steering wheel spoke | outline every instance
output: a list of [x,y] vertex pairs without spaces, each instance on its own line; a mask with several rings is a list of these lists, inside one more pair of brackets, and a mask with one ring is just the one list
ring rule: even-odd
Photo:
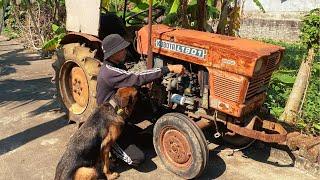
[[[128,23],[130,25],[143,25],[148,24],[148,13],[149,13],[148,9],[143,11],[142,11],[138,13],[135,13],[127,18],[126,19],[126,23]],[[162,7],[154,7],[153,10],[153,17],[152,19],[153,23],[157,23],[156,21],[160,16],[164,15],[165,9]]]

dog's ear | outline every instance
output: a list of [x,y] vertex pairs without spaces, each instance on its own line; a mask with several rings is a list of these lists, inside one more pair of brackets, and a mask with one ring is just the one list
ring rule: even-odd
[[137,95],[138,91],[136,90],[137,89],[132,87],[131,92],[131,97],[135,98]]
[[133,97],[134,99],[137,94],[137,90],[135,88],[131,87],[124,87],[126,88],[122,88],[118,89],[117,94],[116,92],[115,99],[116,99],[118,104],[120,107],[124,107],[128,106],[131,101],[132,104],[133,100]]
[[138,93],[136,89],[134,88],[132,91],[130,96],[129,97],[129,102],[130,104],[135,103],[135,102],[137,98],[137,93]]
[[118,89],[116,94],[121,97],[128,96],[136,95],[137,93],[137,92],[136,88],[132,87],[122,87],[124,88],[120,88]]

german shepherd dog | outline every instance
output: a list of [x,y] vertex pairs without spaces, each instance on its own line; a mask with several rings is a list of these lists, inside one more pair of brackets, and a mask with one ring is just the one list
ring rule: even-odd
[[137,97],[137,90],[132,87],[126,87],[118,90],[112,99],[113,102],[110,101],[105,103],[98,107],[95,111],[74,134],[70,139],[65,152],[57,165],[55,176],[55,180],[73,180],[71,179],[80,180],[92,180],[97,179],[99,170],[96,169],[101,159],[102,160],[103,166],[103,172],[108,180],[117,178],[119,174],[115,172],[111,172],[109,168],[110,165],[109,154],[111,147],[120,135],[122,126],[125,122],[125,119],[129,117],[134,107]]

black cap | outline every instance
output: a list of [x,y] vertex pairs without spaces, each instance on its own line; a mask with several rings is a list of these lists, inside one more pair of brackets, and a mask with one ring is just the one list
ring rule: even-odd
[[102,49],[104,54],[104,60],[105,60],[114,54],[124,49],[130,45],[130,43],[123,39],[120,35],[116,34],[111,34],[107,36],[103,39],[102,45]]

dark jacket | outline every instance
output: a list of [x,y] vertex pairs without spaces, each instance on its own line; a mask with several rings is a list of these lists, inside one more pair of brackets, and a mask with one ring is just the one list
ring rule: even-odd
[[151,82],[167,74],[169,71],[168,67],[156,68],[139,72],[138,73],[134,72],[128,72],[124,66],[116,65],[110,62],[106,61],[101,68],[97,80],[97,104],[99,105],[106,101],[115,94],[118,88],[136,86],[140,86]]

